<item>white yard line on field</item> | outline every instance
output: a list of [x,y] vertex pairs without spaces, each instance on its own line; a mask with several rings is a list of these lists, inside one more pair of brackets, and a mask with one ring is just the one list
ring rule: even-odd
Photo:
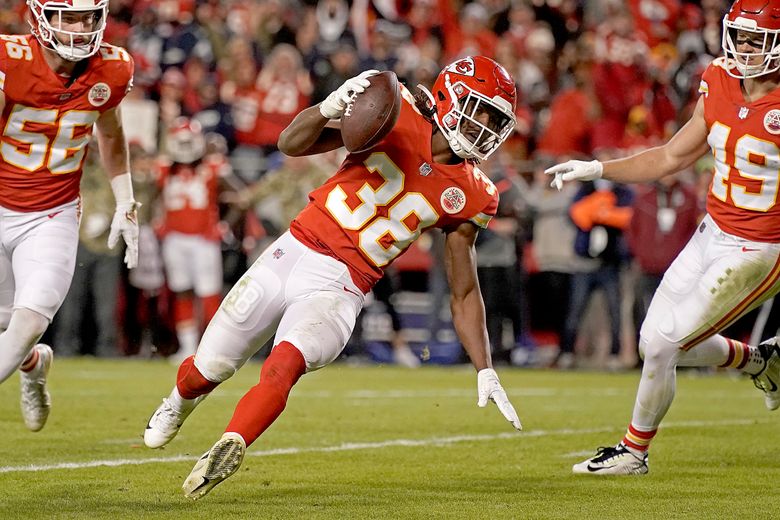
[[[600,427],[602,428],[545,430],[533,430],[525,432],[510,432],[487,435],[467,435],[444,437],[432,437],[424,439],[399,439],[376,442],[353,442],[330,446],[310,447],[294,447],[248,452],[247,456],[255,457],[309,453],[322,453],[403,447],[443,446],[464,442],[479,442],[506,439],[519,439],[561,435],[581,435],[622,431],[617,427]],[[105,466],[109,467],[126,466],[159,463],[166,463],[197,460],[198,456],[186,455],[176,455],[167,457],[156,457],[133,459],[96,460],[79,462],[66,462],[42,465],[10,466],[0,466],[0,473],[36,472],[66,469],[81,469]],[[765,422],[753,419],[742,420],[706,421],[681,421],[664,423],[664,428],[717,427],[726,426],[747,426]]]

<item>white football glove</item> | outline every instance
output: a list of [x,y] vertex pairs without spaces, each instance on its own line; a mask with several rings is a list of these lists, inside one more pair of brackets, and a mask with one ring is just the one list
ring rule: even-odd
[[138,244],[139,230],[137,220],[137,209],[141,204],[134,201],[129,203],[122,203],[117,205],[111,224],[109,236],[107,241],[108,247],[112,249],[117,245],[120,234],[126,245],[124,261],[129,269],[136,268],[138,261]]
[[357,76],[347,80],[336,90],[329,94],[327,98],[321,102],[319,109],[322,116],[328,119],[340,119],[353,95],[362,93],[370,84],[367,78],[380,72],[376,70],[367,70]]
[[603,164],[597,160],[587,161],[571,160],[555,165],[545,170],[545,174],[555,176],[549,185],[561,190],[564,182],[575,180],[586,181],[596,180],[602,177],[603,171]]
[[489,368],[478,371],[478,407],[486,407],[488,400],[493,401],[507,420],[518,430],[522,430],[522,426],[519,418],[500,383],[497,375],[494,369]]

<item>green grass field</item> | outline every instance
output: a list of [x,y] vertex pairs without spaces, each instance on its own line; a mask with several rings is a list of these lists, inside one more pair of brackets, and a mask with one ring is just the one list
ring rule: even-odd
[[142,446],[141,436],[146,420],[173,383],[175,368],[163,362],[83,360],[57,360],[50,377],[54,408],[45,430],[34,434],[25,431],[18,410],[18,377],[12,378],[0,387],[0,519],[78,518],[93,519],[185,518],[198,519],[248,518],[343,519],[386,518],[488,519],[777,518],[780,512],[780,413],[767,413],[761,396],[748,380],[725,375],[698,377],[689,372],[679,374],[677,399],[651,449],[649,474],[643,477],[604,477],[572,476],[570,467],[600,446],[618,442],[629,419],[638,373],[610,374],[499,369],[502,382],[523,420],[525,432],[515,433],[493,405],[483,410],[476,406],[476,377],[469,367],[429,367],[414,371],[379,366],[351,367],[340,363],[304,377],[294,389],[283,417],[250,448],[241,470],[197,503],[184,499],[179,488],[198,457],[220,436],[240,395],[256,381],[260,365],[250,364],[202,403],[167,449],[152,451]]

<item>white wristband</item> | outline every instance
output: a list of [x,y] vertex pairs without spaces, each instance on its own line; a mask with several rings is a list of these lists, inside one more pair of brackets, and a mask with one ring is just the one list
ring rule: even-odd
[[131,173],[127,172],[119,175],[111,179],[111,187],[114,194],[117,205],[124,204],[129,204],[134,202],[133,189],[131,177]]

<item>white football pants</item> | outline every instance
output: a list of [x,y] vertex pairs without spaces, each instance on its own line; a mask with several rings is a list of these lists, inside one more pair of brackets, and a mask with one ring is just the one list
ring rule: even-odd
[[742,316],[776,294],[780,288],[780,244],[749,241],[723,232],[708,214],[691,239],[666,272],[662,282],[654,296],[641,329],[639,350],[645,360],[631,424],[645,432],[657,428],[672,402],[675,391],[676,366],[719,366],[727,361],[729,350],[727,341],[719,332]]
[[354,328],[357,316],[362,308],[365,296],[353,282],[346,265],[335,259],[309,249],[293,237],[288,231],[268,247],[230,291],[206,330],[195,355],[195,365],[205,378],[215,382],[225,381],[274,335],[274,346],[285,340],[300,350],[305,360],[308,371],[315,370],[333,362],[342,351]]

